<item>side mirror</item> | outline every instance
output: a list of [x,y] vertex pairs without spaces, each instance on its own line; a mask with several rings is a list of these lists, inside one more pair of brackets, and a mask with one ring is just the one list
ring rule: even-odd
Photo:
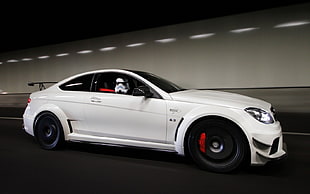
[[133,90],[133,96],[144,96],[148,98],[148,97],[152,97],[153,95],[148,87],[144,86],[139,86],[141,87],[135,88]]

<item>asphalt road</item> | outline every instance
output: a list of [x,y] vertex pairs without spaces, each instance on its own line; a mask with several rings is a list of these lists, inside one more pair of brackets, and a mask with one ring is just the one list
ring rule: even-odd
[[261,167],[251,167],[243,169],[233,174],[219,174],[203,171],[197,168],[193,162],[183,157],[170,153],[122,148],[91,145],[74,143],[69,143],[64,149],[56,151],[46,151],[41,149],[32,137],[21,131],[22,120],[0,119],[0,193],[117,193],[233,193],[309,193],[310,157],[310,136],[304,135],[284,135],[284,139],[288,145],[289,155],[286,160]]

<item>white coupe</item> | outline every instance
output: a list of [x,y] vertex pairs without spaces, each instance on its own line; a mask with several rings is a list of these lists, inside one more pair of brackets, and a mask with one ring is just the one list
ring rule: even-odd
[[224,173],[234,171],[247,161],[252,165],[264,165],[269,161],[283,158],[286,154],[280,123],[276,120],[274,110],[270,104],[264,101],[241,95],[217,91],[201,90],[186,90],[166,80],[147,72],[113,69],[100,70],[79,74],[59,82],[44,90],[32,93],[29,98],[23,117],[25,131],[36,138],[41,147],[49,150],[61,147],[66,141],[83,142],[110,145],[128,146],[168,151],[190,156],[200,168],[211,171]]

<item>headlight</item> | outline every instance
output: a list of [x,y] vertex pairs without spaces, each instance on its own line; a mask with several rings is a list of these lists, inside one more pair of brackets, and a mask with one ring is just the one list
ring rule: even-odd
[[270,124],[274,123],[274,120],[271,114],[261,109],[252,107],[248,107],[250,108],[246,108],[245,111],[255,118],[257,120],[261,122],[266,124]]

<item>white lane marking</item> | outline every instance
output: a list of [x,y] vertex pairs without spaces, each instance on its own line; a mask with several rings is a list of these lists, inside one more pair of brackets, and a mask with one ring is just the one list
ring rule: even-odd
[[23,118],[11,117],[0,117],[0,119],[5,120],[23,120]]
[[306,133],[294,132],[281,132],[285,135],[293,135],[306,136],[310,136],[310,133]]

